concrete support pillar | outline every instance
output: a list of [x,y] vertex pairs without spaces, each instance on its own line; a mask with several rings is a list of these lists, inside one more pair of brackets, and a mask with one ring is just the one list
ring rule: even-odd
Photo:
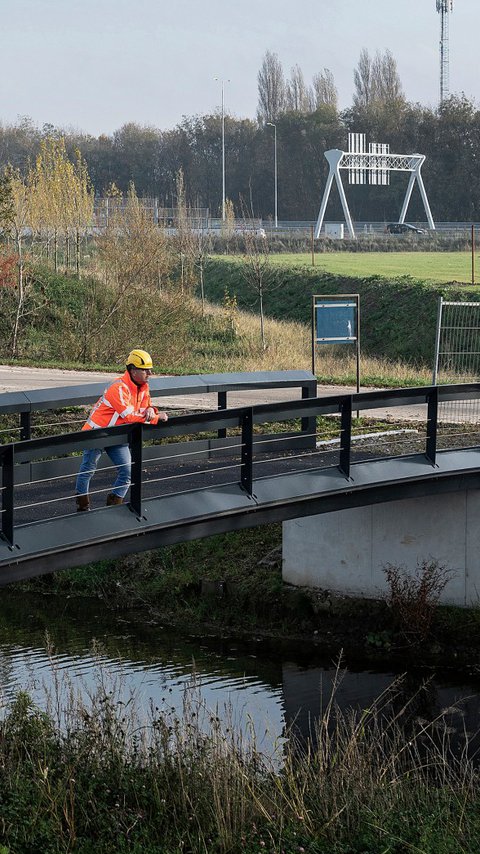
[[382,596],[387,590],[384,566],[389,564],[413,571],[424,560],[435,560],[452,572],[451,577],[442,594],[441,601],[462,606],[478,604],[480,593],[480,490],[472,490],[384,503],[287,521],[283,523],[283,580],[290,584],[328,590],[342,594],[371,598]]

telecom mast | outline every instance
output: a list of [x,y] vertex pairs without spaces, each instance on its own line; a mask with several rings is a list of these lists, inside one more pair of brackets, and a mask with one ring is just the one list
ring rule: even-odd
[[448,97],[449,93],[449,13],[453,11],[453,0],[436,0],[436,7],[441,17],[440,52],[440,105]]

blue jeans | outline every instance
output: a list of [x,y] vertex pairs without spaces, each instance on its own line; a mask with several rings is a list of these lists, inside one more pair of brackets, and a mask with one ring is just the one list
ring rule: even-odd
[[[117,477],[113,486],[111,492],[119,497],[124,498],[129,488],[131,481],[131,455],[128,443],[123,445],[111,446],[104,449],[106,453],[117,469]],[[76,494],[88,494],[90,482],[96,470],[98,461],[102,453],[102,449],[88,449],[83,452],[83,457],[76,482]]]

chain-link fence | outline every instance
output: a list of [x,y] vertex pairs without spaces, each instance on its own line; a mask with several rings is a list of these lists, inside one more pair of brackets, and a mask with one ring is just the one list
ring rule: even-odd
[[[445,301],[440,297],[439,302],[437,320],[433,384],[462,383],[478,382],[480,375],[480,301]],[[480,422],[480,400],[466,400],[442,402],[439,407],[439,419],[442,424],[475,424]]]

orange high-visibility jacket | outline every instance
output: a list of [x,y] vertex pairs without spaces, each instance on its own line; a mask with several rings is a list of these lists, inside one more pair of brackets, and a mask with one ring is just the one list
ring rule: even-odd
[[[148,383],[137,386],[132,380],[128,371],[111,384],[94,406],[92,411],[82,430],[108,427],[135,422],[145,422],[146,409],[152,406]],[[154,406],[155,416],[147,423],[158,424],[158,411]]]

